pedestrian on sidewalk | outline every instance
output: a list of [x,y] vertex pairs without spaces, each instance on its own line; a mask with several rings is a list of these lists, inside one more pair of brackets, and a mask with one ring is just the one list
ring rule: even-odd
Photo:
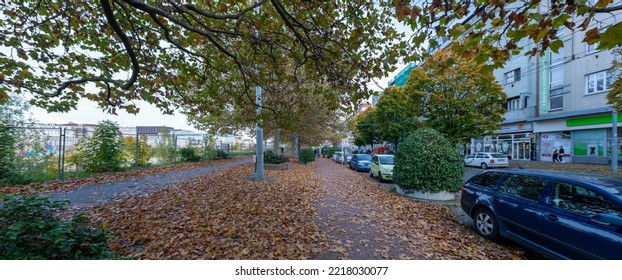
[[558,156],[558,160],[560,163],[564,163],[563,158],[565,154],[565,152],[563,146],[560,146],[558,153],[559,153]]
[[559,153],[557,148],[554,148],[552,158],[552,162],[554,163],[558,162],[558,159]]

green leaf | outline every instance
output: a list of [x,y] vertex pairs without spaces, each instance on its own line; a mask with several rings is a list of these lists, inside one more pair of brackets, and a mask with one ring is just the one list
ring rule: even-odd
[[599,49],[611,49],[617,46],[622,45],[622,36],[619,34],[622,34],[622,21],[616,24],[609,27],[605,32],[601,34],[599,44]]

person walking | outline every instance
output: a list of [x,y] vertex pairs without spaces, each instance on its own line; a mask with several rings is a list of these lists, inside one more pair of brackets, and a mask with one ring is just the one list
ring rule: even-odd
[[563,146],[560,146],[559,149],[558,154],[559,152],[558,157],[558,162],[563,163],[564,163],[563,158],[565,154],[565,152]]
[[552,158],[552,162],[555,163],[559,160],[558,159],[559,153],[557,148],[554,148]]

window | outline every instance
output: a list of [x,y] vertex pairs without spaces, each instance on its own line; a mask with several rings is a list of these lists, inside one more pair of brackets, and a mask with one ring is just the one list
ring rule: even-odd
[[507,110],[510,111],[519,110],[520,108],[520,101],[519,97],[514,97],[516,98],[509,99],[507,102]]
[[552,89],[563,86],[564,80],[564,69],[563,65],[561,66],[551,68],[550,73],[550,88]]
[[503,175],[503,173],[499,172],[488,172],[480,175],[478,175],[469,180],[469,183],[477,184],[477,185],[488,188],[494,188],[496,185],[498,181]]
[[622,217],[622,210],[613,203],[595,192],[583,186],[564,182],[555,182],[554,184],[553,195],[551,203],[553,207],[569,211],[584,216],[592,216],[596,214],[610,214]]
[[598,93],[606,91],[610,89],[613,82],[613,71],[609,70],[603,71],[587,75],[586,80],[587,95],[592,94]]
[[586,43],[586,54],[590,54],[594,53],[598,51],[597,49],[599,45],[598,43],[592,44],[591,45]]
[[542,192],[546,184],[546,179],[538,177],[523,175],[511,174],[503,182],[500,187],[500,191],[534,201],[539,201]]
[[558,89],[553,89],[550,91],[549,102],[549,110],[559,110],[563,109],[563,93],[562,88],[556,88]]
[[521,77],[520,67],[504,74],[505,80],[505,84],[509,84],[514,82],[516,81],[520,81]]

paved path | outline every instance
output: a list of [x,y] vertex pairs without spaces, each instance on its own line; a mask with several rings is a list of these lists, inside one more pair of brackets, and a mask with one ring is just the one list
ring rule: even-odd
[[335,259],[373,260],[382,259],[418,259],[422,257],[408,250],[409,241],[385,232],[381,228],[382,224],[375,219],[376,209],[371,205],[366,205],[364,200],[360,199],[361,195],[365,195],[364,185],[372,184],[356,184],[362,180],[374,180],[370,178],[360,178],[365,175],[348,169],[346,165],[340,165],[328,159],[321,158],[316,161],[316,173],[322,178],[324,195],[322,199],[315,204],[321,216],[317,219],[320,229],[327,234],[330,249],[310,257],[318,260]]
[[82,187],[78,189],[65,192],[42,194],[53,200],[69,200],[71,206],[89,206],[106,204],[112,200],[118,199],[133,195],[144,195],[172,185],[181,183],[194,177],[200,176],[212,173],[212,172],[239,165],[252,162],[252,159],[243,159],[238,161],[230,162],[219,165],[178,171],[131,179],[126,181],[117,182],[93,185]]

